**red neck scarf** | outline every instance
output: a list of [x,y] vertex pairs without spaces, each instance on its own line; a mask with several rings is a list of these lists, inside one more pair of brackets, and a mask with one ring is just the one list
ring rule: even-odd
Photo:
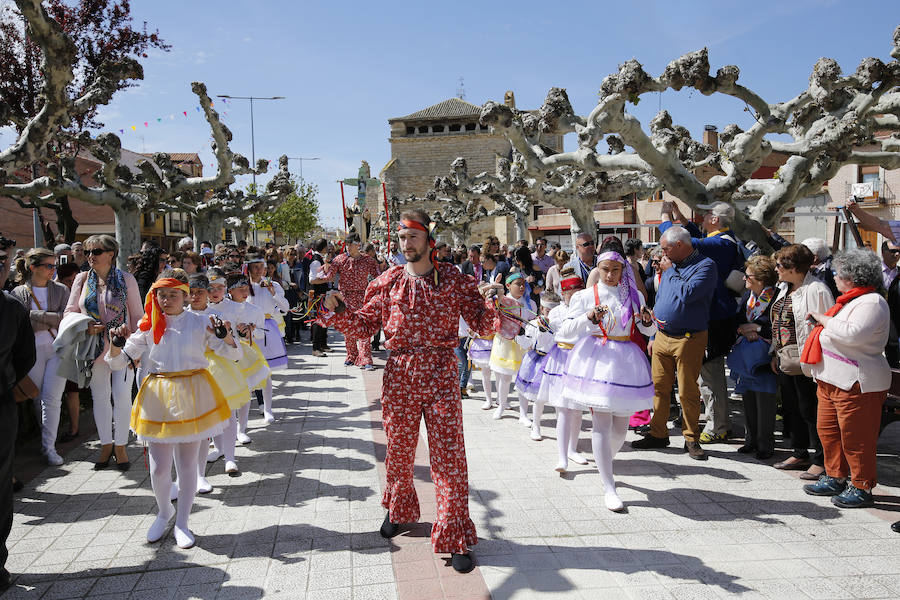
[[[801,363],[808,364],[818,364],[822,359],[822,349],[820,339],[820,335],[823,330],[823,325],[819,324],[812,330],[805,343],[801,356]],[[824,315],[831,317],[835,315],[848,303],[855,298],[874,291],[874,287],[855,287],[837,298],[835,305],[828,310]]]

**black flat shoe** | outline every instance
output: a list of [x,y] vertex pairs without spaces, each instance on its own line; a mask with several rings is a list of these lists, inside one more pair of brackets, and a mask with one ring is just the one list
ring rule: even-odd
[[766,450],[760,450],[756,452],[755,456],[757,460],[768,460],[774,456],[774,452]]
[[757,451],[756,445],[746,444],[737,449],[737,453],[747,454],[752,453]]
[[110,461],[113,458],[111,454],[105,461],[99,461],[94,463],[93,470],[97,471],[106,469],[109,465]]
[[131,466],[131,461],[121,462],[116,461],[116,465],[118,470],[122,472],[125,472],[129,470]]
[[891,526],[891,530],[896,533],[900,533],[900,521],[896,521],[898,522],[894,522]]
[[383,523],[380,528],[380,535],[384,538],[388,539],[393,537],[398,534],[399,529],[399,525],[391,522],[388,513],[385,517]]
[[451,553],[451,565],[456,572],[463,573],[468,573],[472,571],[475,565],[470,553],[463,554]]

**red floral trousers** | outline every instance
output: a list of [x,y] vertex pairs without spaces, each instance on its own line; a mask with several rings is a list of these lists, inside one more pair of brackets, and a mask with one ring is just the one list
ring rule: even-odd
[[[373,362],[371,351],[370,338],[364,338],[355,337],[345,332],[345,345],[347,353],[347,360],[353,361],[355,365],[360,366],[371,365]],[[348,310],[357,311],[363,306],[365,297],[365,290],[358,291],[342,291],[341,293]]]
[[405,352],[392,351],[384,372],[382,401],[384,429],[387,435],[386,482],[382,503],[389,511],[391,522],[410,523],[420,519],[419,503],[413,482],[415,452],[419,434],[420,421],[424,417],[427,432],[432,476],[436,491],[437,517],[432,529],[431,540],[435,553],[464,553],[477,542],[477,534],[468,510],[469,491],[457,366],[453,348],[430,348]]

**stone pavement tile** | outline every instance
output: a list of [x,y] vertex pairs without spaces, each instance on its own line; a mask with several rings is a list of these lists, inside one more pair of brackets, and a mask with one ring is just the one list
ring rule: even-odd
[[353,589],[353,600],[395,600],[398,598],[396,588],[393,583],[384,583],[373,585],[355,585]]
[[[802,591],[802,588],[796,585],[788,579],[775,579],[771,580],[757,580],[752,582],[752,585],[737,581],[736,585],[742,585],[755,591],[763,596],[774,600],[788,598],[800,600],[811,597]],[[734,590],[734,584],[729,589]]]
[[247,558],[245,559],[236,559],[231,561],[226,568],[226,579],[231,580],[258,579],[264,579],[268,573],[270,559],[266,558]]
[[[569,583],[571,589],[602,589],[617,588],[618,584],[616,578],[612,572],[594,567],[583,567],[572,565],[559,570],[554,576],[549,579],[552,581],[558,579]],[[544,572],[538,576],[546,576]]]
[[96,583],[91,590],[91,595],[110,594],[126,594],[132,591],[140,578],[142,574],[124,574],[122,575],[116,575],[98,578]]
[[878,581],[871,577],[863,576],[852,576],[850,577],[839,577],[829,578],[831,582],[848,592],[855,598],[896,598],[896,595],[888,588],[884,586]]
[[216,583],[197,583],[199,584],[184,585],[177,588],[172,600],[207,600],[216,597],[220,589],[220,585]]
[[327,571],[310,571],[308,588],[310,591],[319,590],[331,590],[344,587],[350,588],[353,583],[352,570],[348,568],[343,569]]
[[392,565],[372,565],[374,566],[356,567],[352,569],[353,575],[353,583],[355,587],[373,584],[382,584],[394,582],[394,573]]
[[222,584],[216,597],[216,600],[256,600],[265,596],[265,587],[266,583],[264,578],[254,578],[252,579],[232,580],[226,581]]
[[52,584],[47,592],[43,597],[49,600],[57,600],[73,598],[81,598],[87,594],[96,581],[96,578],[83,578],[81,579],[75,579],[58,581]]
[[624,598],[629,598],[633,600],[671,600],[673,597],[665,587],[658,585],[653,585],[649,586],[636,586],[625,588],[615,595],[609,597]]
[[676,600],[717,600],[720,596],[714,587],[701,584],[684,584],[669,588],[669,591]]
[[134,587],[135,591],[142,590],[150,590],[168,587],[176,587],[182,584],[184,578],[187,571],[186,569],[171,569],[167,570],[146,572],[142,575]]
[[[406,562],[395,563],[393,567],[395,581],[399,582],[419,581],[437,579],[437,571],[433,560],[430,556],[426,559]],[[479,565],[483,564],[483,560],[479,557]]]
[[306,592],[306,600],[351,600],[352,596],[352,587],[342,587],[344,588],[330,589],[319,589],[315,590],[311,589]]

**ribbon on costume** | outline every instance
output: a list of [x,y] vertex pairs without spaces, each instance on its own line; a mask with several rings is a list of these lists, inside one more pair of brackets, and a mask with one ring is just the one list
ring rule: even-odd
[[599,256],[597,262],[612,260],[619,262],[623,265],[622,273],[622,277],[617,287],[618,291],[619,300],[623,307],[624,311],[621,321],[622,326],[627,329],[632,319],[635,315],[640,313],[641,307],[641,295],[636,286],[633,270],[631,266],[622,255],[614,251],[608,251]]
[[153,283],[147,296],[145,302],[145,313],[139,324],[140,331],[152,331],[154,344],[158,344],[164,333],[166,328],[166,324],[165,315],[160,307],[154,291],[158,289],[177,289],[182,291],[187,295],[191,292],[188,285],[177,279],[171,278],[162,278]]

